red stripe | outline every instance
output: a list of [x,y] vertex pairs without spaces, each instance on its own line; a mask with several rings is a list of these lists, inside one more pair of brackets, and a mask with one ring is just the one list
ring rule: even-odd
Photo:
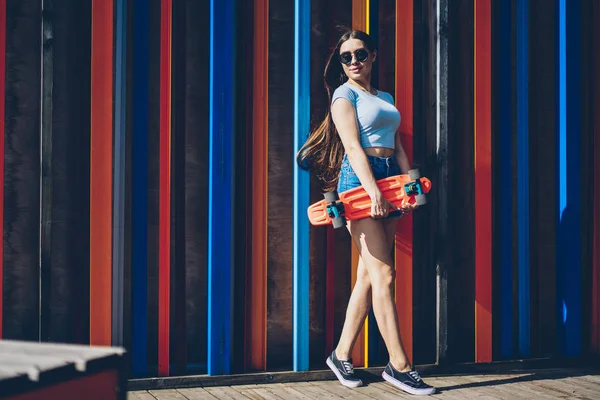
[[328,357],[333,350],[334,347],[335,313],[335,234],[332,226],[328,226],[326,233],[326,286],[325,290],[326,294],[326,305],[325,328],[325,338],[326,342],[325,349],[325,356]]
[[492,231],[491,200],[492,196],[491,177],[491,5],[490,0],[475,0],[475,7],[475,123],[475,273],[475,362],[492,362]]
[[[6,43],[6,0],[0,0],[0,228],[3,232],[4,191],[4,140],[5,100],[5,65]],[[0,340],[2,337],[2,328],[3,292],[3,245],[0,245]]]
[[170,259],[171,185],[171,60],[172,26],[172,0],[161,0],[161,25],[160,48],[160,138],[159,163],[160,167],[159,184],[159,289],[158,308],[158,375],[163,376],[169,376],[170,319]]
[[91,59],[91,139],[90,182],[90,345],[111,345],[112,272],[112,179],[113,133],[112,129],[113,81],[113,1],[92,0],[92,36]]
[[[414,57],[413,46],[413,1],[396,0],[396,106],[401,114],[401,125],[399,129],[402,144],[409,159],[412,163],[413,111],[413,62]],[[412,285],[413,279],[412,234],[412,215],[409,214],[401,219],[397,225],[395,245],[396,291],[396,304],[400,329],[403,343],[408,358],[412,361],[413,347],[413,289]]]
[[246,317],[247,329],[247,340],[249,352],[246,359],[247,367],[256,370],[266,370],[267,366],[267,232],[268,176],[268,56],[269,20],[269,0],[254,0],[254,60],[253,73],[254,81],[253,102],[254,110],[253,133],[254,142],[253,149],[253,187],[252,214],[254,218],[252,225],[253,236],[252,259],[248,290],[250,303]]

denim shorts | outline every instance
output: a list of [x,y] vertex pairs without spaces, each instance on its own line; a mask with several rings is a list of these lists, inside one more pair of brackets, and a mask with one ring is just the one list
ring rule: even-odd
[[[400,168],[394,155],[386,158],[367,155],[370,166],[376,180],[383,179],[392,176],[400,174]],[[339,176],[337,188],[337,192],[341,193],[351,189],[362,185],[358,177],[352,168],[346,154],[344,154]]]

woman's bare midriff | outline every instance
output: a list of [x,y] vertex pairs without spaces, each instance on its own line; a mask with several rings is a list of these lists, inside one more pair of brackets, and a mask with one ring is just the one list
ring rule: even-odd
[[370,148],[364,148],[365,153],[368,155],[385,158],[390,157],[394,155],[394,149],[382,147],[372,147]]

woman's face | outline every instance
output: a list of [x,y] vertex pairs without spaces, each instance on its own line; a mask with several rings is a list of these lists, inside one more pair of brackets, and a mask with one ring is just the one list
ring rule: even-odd
[[[340,61],[345,61],[344,58],[350,61],[348,64],[342,62],[342,64],[345,74],[351,79],[355,81],[362,81],[371,76],[372,65],[376,57],[376,52],[369,52],[363,41],[352,38],[343,43],[340,47]],[[365,54],[366,51],[366,59],[361,60]]]

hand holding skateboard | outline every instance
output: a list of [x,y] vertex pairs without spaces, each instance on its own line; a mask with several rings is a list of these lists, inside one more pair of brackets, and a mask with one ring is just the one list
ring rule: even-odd
[[[372,217],[372,200],[361,185],[338,195],[337,191],[329,192],[324,194],[325,199],[311,205],[307,210],[310,223],[314,225],[325,225],[332,223],[336,229],[345,225],[347,220],[354,220]],[[398,175],[378,180],[377,184],[383,197],[389,201],[397,210],[389,212],[387,218],[401,217],[406,211],[411,212],[414,208],[428,203],[425,194],[431,190],[431,181],[425,177],[421,177],[418,169],[412,169],[408,174]]]

